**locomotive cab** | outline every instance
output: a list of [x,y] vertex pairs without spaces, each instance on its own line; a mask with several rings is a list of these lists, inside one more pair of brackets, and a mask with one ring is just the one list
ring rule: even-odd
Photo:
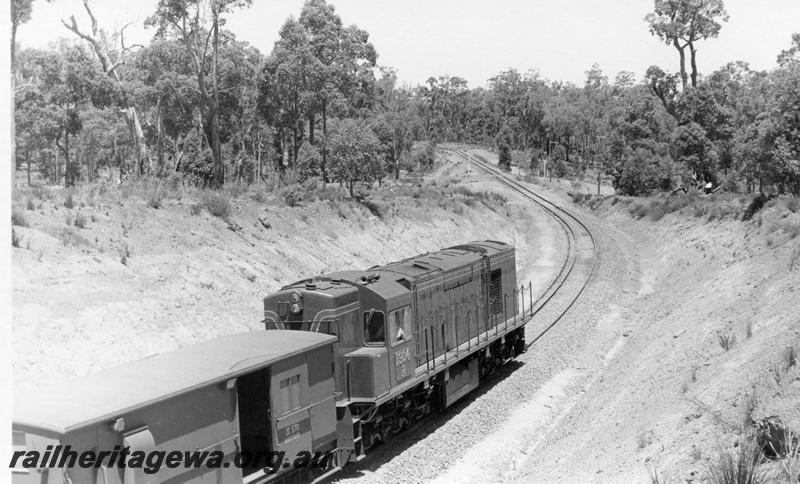
[[390,388],[412,377],[414,373],[414,331],[412,323],[412,299],[409,287],[400,281],[394,281],[375,272],[345,271],[285,286],[281,291],[264,298],[265,328],[275,330],[294,330],[326,333],[339,336],[336,378],[341,397],[353,401],[371,401],[388,392]]

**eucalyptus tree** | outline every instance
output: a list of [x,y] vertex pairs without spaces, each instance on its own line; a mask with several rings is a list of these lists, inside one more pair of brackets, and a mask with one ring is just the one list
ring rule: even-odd
[[15,99],[16,93],[29,85],[25,83],[18,83],[18,76],[16,58],[16,38],[17,30],[20,25],[28,22],[31,18],[33,0],[10,0],[10,7],[11,35],[11,53],[10,57],[11,77],[11,154],[10,161],[11,159],[12,181],[16,170],[16,136],[15,113]]
[[379,148],[380,142],[373,132],[365,122],[346,119],[341,121],[338,128],[331,138],[330,145],[330,161],[329,174],[332,180],[347,183],[351,198],[354,195],[354,183],[359,182],[373,182],[382,178],[383,170],[380,160]]
[[65,186],[73,186],[80,176],[80,169],[72,155],[69,138],[78,134],[83,127],[81,112],[89,107],[104,108],[113,105],[118,92],[112,82],[99,67],[91,55],[81,47],[61,43],[56,52],[49,52],[38,58],[40,75],[39,88],[42,93],[42,102],[57,107],[51,111],[55,116],[55,144],[65,156]]
[[412,116],[411,93],[409,89],[396,87],[397,77],[395,69],[381,67],[382,77],[376,84],[376,103],[371,120],[371,127],[380,142],[380,150],[386,162],[388,171],[394,174],[395,179],[399,179],[400,159],[412,147]]
[[697,71],[695,42],[711,38],[716,38],[721,30],[721,22],[727,22],[728,16],[722,0],[654,0],[654,12],[648,14],[644,19],[648,23],[651,34],[658,37],[665,44],[674,46],[679,53],[680,63],[680,76],[683,89],[687,87],[686,57],[685,50],[689,48],[691,71],[691,87],[697,87]]
[[305,134],[305,120],[311,109],[312,98],[311,91],[311,78],[315,61],[306,29],[296,19],[290,18],[281,27],[278,39],[271,54],[266,60],[262,69],[258,87],[258,103],[259,111],[267,123],[274,127],[276,131],[275,143],[277,148],[276,169],[281,170],[294,166]]
[[151,44],[139,52],[132,66],[137,84],[135,92],[139,104],[148,108],[144,112],[149,126],[154,127],[151,131],[156,151],[156,166],[154,173],[160,176],[167,168],[167,151],[170,151],[172,162],[169,170],[177,170],[187,151],[187,144],[192,143],[198,144],[197,149],[192,151],[202,152],[202,120],[198,121],[200,99],[198,94],[191,60],[186,50],[178,40],[155,39]]
[[327,150],[325,145],[327,137],[327,123],[332,110],[334,115],[355,116],[358,110],[369,108],[372,100],[371,90],[375,81],[372,70],[376,65],[377,53],[374,47],[369,41],[369,34],[355,25],[344,27],[341,19],[335,12],[335,7],[324,0],[308,0],[304,5],[297,22],[305,29],[313,60],[307,77],[308,125],[310,144],[315,144],[315,127],[319,118],[323,133],[322,160],[321,171],[324,179],[326,175]]
[[[28,48],[20,51],[17,57],[17,73],[26,80],[27,88],[15,93],[12,128],[14,127],[12,143],[23,153],[28,165],[28,176],[30,184],[30,163],[32,153],[36,158],[41,172],[57,183],[60,179],[57,167],[54,142],[60,128],[59,123],[61,115],[57,107],[46,100],[46,93],[41,90],[44,67],[50,65],[57,59],[54,53],[43,50]],[[19,159],[14,158],[11,167],[16,171]]]
[[[102,71],[119,86],[123,86],[125,80],[121,68],[129,59],[129,55],[133,46],[126,46],[124,32],[130,24],[111,34],[104,29],[98,27],[98,23],[87,0],[83,0],[83,6],[91,21],[90,30],[82,29],[78,24],[74,15],[70,17],[69,23],[62,20],[63,25],[89,45],[100,64]],[[148,149],[141,123],[138,109],[131,103],[125,102],[127,97],[119,97],[124,102],[119,107],[130,132],[131,139],[137,154],[137,165],[139,174],[143,174],[145,162],[152,172],[155,168]]]
[[[146,20],[146,25],[157,27],[157,38],[177,38],[183,45],[191,59],[199,91],[201,116],[210,126],[211,133],[206,135],[210,142],[213,156],[213,187],[218,188],[224,184],[224,174],[220,143],[219,122],[219,76],[218,67],[220,40],[220,27],[225,24],[222,15],[236,8],[250,7],[252,0],[159,0],[155,14]],[[211,87],[209,87],[207,78],[210,74]]]

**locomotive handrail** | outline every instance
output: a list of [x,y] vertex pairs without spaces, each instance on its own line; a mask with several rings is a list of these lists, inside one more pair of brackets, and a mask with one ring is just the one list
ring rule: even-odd
[[[535,309],[532,301],[532,284],[528,284],[531,289],[529,297],[531,304],[529,318],[533,318],[559,291],[568,279],[576,265],[578,255],[582,249],[578,246],[579,240],[583,240],[587,236],[591,244],[592,258],[592,263],[587,275],[581,282],[576,294],[570,298],[563,310],[533,340],[526,342],[528,348],[539,339],[560,320],[575,303],[587,286],[594,272],[597,262],[596,252],[597,248],[594,236],[588,226],[575,216],[560,206],[541,196],[512,178],[500,172],[484,160],[478,159],[474,162],[482,169],[513,190],[535,203],[559,221],[567,236],[567,259],[556,276],[544,291]],[[460,150],[450,150],[469,160],[469,156]],[[578,234],[578,230],[586,233]]]

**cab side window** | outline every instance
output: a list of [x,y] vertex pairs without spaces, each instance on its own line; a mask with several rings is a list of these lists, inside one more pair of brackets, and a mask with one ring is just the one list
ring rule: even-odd
[[373,311],[363,312],[364,329],[365,341],[367,343],[380,344],[385,342],[384,325],[385,321],[385,317],[383,312],[371,310]]
[[390,312],[389,318],[390,326],[390,334],[392,338],[392,344],[394,344],[408,340],[411,336],[411,319],[410,306],[406,306]]

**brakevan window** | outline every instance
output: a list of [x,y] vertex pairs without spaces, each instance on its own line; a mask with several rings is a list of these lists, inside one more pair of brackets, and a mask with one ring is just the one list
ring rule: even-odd
[[365,343],[385,343],[384,326],[385,318],[383,312],[372,310],[363,313],[364,331]]
[[411,336],[411,317],[410,306],[406,306],[390,312],[389,316],[390,328],[390,334],[392,338],[392,344],[409,340]]
[[288,413],[299,408],[300,408],[300,375],[298,374],[282,380],[280,381],[280,398],[283,414]]

